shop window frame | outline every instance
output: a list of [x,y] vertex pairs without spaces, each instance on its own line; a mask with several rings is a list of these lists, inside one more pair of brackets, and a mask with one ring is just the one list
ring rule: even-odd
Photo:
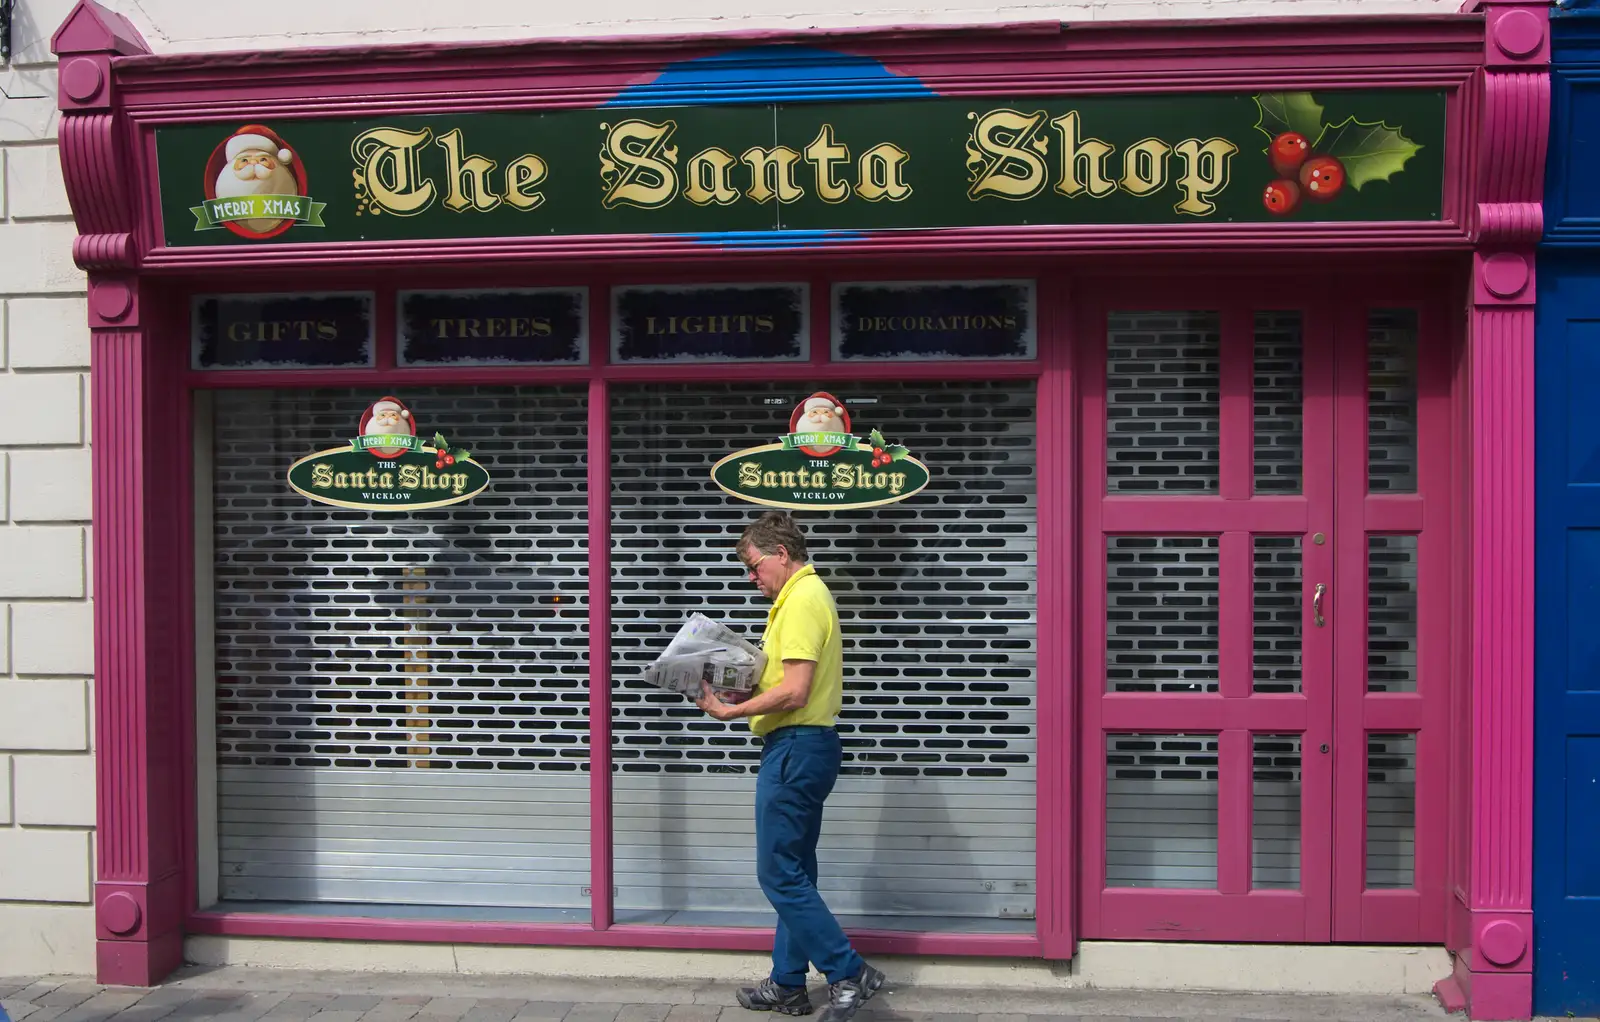
[[[736,383],[757,371],[767,381],[877,381],[1034,380],[1037,391],[1039,539],[1037,713],[1038,729],[1060,739],[1040,742],[1037,760],[1036,919],[1032,934],[854,930],[851,937],[865,954],[922,953],[1069,959],[1075,950],[1075,799],[1069,782],[1075,739],[1073,677],[1075,630],[1042,625],[1074,619],[1075,577],[1073,445],[1075,393],[1070,281],[1060,269],[1022,260],[984,264],[981,274],[962,264],[915,265],[893,273],[863,272],[863,267],[754,263],[741,271],[688,273],[522,272],[500,269],[469,276],[435,270],[399,273],[330,270],[308,292],[365,291],[373,293],[374,365],[364,368],[190,369],[190,307],[195,294],[293,294],[300,275],[161,280],[151,303],[171,350],[162,354],[176,372],[178,435],[185,437],[176,471],[185,484],[173,503],[188,541],[183,575],[187,584],[182,741],[185,762],[196,763],[200,745],[196,678],[212,650],[197,638],[195,537],[209,494],[195,493],[193,459],[203,454],[192,416],[196,395],[210,390],[357,387],[401,393],[417,385],[588,385],[591,860],[590,924],[448,922],[230,913],[201,904],[201,865],[216,862],[202,847],[201,827],[216,821],[199,813],[199,796],[215,796],[215,782],[189,771],[184,792],[183,863],[187,933],[751,951],[770,946],[770,930],[615,923],[612,892],[611,785],[609,389],[614,385],[641,383]],[[1035,357],[866,360],[832,358],[832,297],[835,284],[992,281],[1025,279],[1034,283]],[[647,364],[610,361],[613,286],[806,282],[809,359],[754,365],[748,361]],[[403,292],[526,290],[533,288],[587,288],[587,363],[576,365],[406,366],[397,364],[399,299]]]

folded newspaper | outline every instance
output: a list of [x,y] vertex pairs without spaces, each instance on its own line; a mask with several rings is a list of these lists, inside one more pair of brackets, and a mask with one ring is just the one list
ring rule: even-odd
[[684,623],[668,646],[653,664],[645,668],[643,676],[646,681],[665,689],[678,692],[692,699],[701,696],[703,683],[709,683],[720,700],[730,703],[742,702],[753,694],[766,665],[766,653],[728,628],[699,613],[693,613]]

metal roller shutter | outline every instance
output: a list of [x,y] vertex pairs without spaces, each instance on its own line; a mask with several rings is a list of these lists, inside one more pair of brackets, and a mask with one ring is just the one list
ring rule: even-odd
[[587,918],[589,873],[586,388],[483,388],[415,389],[404,394],[426,435],[438,430],[482,456],[493,474],[492,488],[468,503],[434,511],[377,514],[311,505],[284,484],[284,468],[300,455],[347,442],[363,409],[380,394],[348,391],[229,391],[215,394],[213,467],[215,620],[220,894],[223,900],[519,908],[522,918]]
[[[798,513],[818,568],[838,600],[845,639],[844,770],[827,810],[820,853],[821,888],[834,910],[853,924],[902,929],[1032,931],[1036,880],[1036,421],[1033,383],[829,385],[863,430],[875,427],[930,465],[933,481],[923,493],[901,503],[858,512]],[[708,466],[727,452],[772,441],[807,388],[759,384],[616,387],[612,399],[613,747],[617,918],[626,922],[749,924],[771,912],[755,880],[752,811],[759,746],[743,725],[712,721],[687,701],[639,682],[639,669],[655,657],[688,612],[700,610],[759,636],[769,606],[740,569],[731,547],[740,529],[762,509],[731,499],[708,484]]]

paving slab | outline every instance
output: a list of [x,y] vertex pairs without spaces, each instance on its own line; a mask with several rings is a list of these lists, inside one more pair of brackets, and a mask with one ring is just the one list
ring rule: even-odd
[[407,1022],[417,1015],[426,1002],[420,997],[384,999],[361,1016],[361,1022]]
[[[13,1022],[772,1022],[771,1015],[746,1011],[733,1002],[734,984],[691,979],[671,981],[555,976],[342,973],[229,967],[187,967],[156,989],[102,987],[79,977],[0,977],[5,1007]],[[1084,987],[979,989],[900,984],[892,981],[863,1011],[858,1022],[1173,1022],[1180,1019],[1202,1022],[1421,1022],[1448,1018],[1436,1000],[1427,996],[1377,997],[1107,991]],[[819,1011],[826,1002],[826,986],[814,983],[811,996]]]
[[564,1019],[573,1007],[573,1002],[532,1000],[523,1004],[514,1017],[513,1022],[520,1020],[527,1022],[547,1022]]

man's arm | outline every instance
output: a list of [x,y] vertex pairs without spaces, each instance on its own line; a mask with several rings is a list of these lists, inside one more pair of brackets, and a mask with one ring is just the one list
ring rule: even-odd
[[787,659],[783,661],[783,680],[768,690],[738,704],[726,704],[714,695],[709,685],[703,683],[703,695],[695,701],[701,709],[720,720],[727,720],[742,716],[753,716],[799,709],[807,705],[817,662],[811,660]]

